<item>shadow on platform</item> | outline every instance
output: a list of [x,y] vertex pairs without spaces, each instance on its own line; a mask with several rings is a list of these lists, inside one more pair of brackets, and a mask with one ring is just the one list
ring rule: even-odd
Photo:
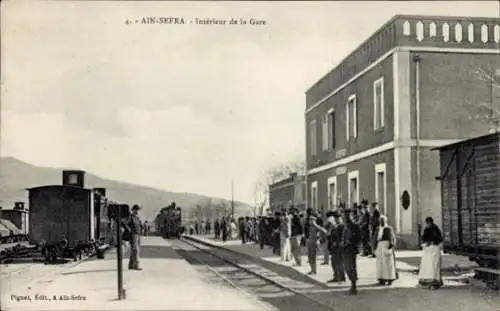
[[398,288],[384,287],[380,288],[372,287],[360,287],[358,295],[354,296],[345,296],[346,288],[337,288],[326,291],[307,293],[318,300],[335,306],[337,310],[350,311],[366,310],[375,311],[384,311],[388,310],[409,311],[418,310],[425,306],[426,310],[444,311],[453,310],[482,310],[495,311],[500,301],[498,297],[493,291],[486,290],[471,286],[446,286],[434,291],[424,288],[420,288],[416,286],[413,288]]
[[109,272],[116,271],[116,269],[97,269],[95,270],[88,270],[72,272],[65,272],[60,274],[65,275],[70,275],[85,274],[92,273],[105,272]]
[[[171,246],[160,246],[156,245],[152,246],[148,245],[141,245],[140,248],[140,258],[149,259],[180,259],[180,257],[176,252]],[[127,251],[126,256],[128,259],[129,253]],[[125,259],[125,254],[124,257]]]

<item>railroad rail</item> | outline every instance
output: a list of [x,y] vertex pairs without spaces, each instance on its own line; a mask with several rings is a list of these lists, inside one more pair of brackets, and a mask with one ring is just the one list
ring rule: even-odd
[[[224,250],[204,243],[184,238],[173,241],[173,245],[182,256],[191,263],[203,265],[219,278],[235,288],[248,294],[252,294],[263,297],[287,296],[288,304],[293,305],[295,310],[312,309],[316,311],[329,311],[336,310],[331,306],[307,294],[330,291],[332,291],[323,285],[299,281],[286,277],[280,275],[257,264],[249,262],[243,257],[233,260],[235,254],[228,253],[224,257]],[[199,251],[195,256],[189,253],[189,248]],[[317,307],[312,308],[311,303]],[[249,287],[249,291],[244,289]]]

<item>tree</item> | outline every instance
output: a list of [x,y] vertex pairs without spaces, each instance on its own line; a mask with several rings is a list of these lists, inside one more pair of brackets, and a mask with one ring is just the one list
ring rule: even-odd
[[214,215],[214,206],[210,205],[205,205],[203,209],[203,216],[205,220],[210,221],[211,221]]
[[204,209],[202,205],[198,204],[197,204],[194,209],[194,217],[197,221],[201,221],[203,219],[204,213]]
[[253,195],[254,201],[254,215],[258,214],[257,213],[257,212],[261,215],[263,215],[263,211],[265,206],[266,206],[268,198],[268,191],[269,193],[268,185],[265,179],[264,180],[260,180],[255,184],[254,189]]
[[220,202],[213,204],[212,205],[214,209],[215,216],[219,219],[224,216],[226,216],[226,212],[227,208],[226,204],[221,200]]
[[500,69],[496,69],[495,71],[491,68],[486,68],[482,67],[475,71],[475,73],[479,78],[481,80],[487,83],[490,94],[488,102],[479,103],[477,107],[477,114],[474,116],[472,116],[473,119],[486,121],[490,127],[490,132],[500,132]]
[[257,210],[261,216],[264,212],[264,207],[268,204],[269,196],[269,185],[270,185],[288,177],[292,173],[296,173],[300,175],[305,174],[306,168],[305,163],[302,159],[297,161],[292,161],[279,163],[275,165],[269,167],[263,171],[260,179],[255,183],[254,188],[253,194],[254,202],[254,214],[257,214]]

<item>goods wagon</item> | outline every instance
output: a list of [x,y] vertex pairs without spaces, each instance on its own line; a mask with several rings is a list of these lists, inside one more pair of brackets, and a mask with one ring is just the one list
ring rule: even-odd
[[42,253],[47,260],[53,261],[59,258],[81,258],[84,252],[88,254],[99,253],[108,242],[110,228],[108,219],[105,217],[107,213],[104,201],[105,189],[99,188],[92,190],[83,187],[83,171],[63,171],[63,185],[50,185],[37,187],[29,189],[29,238],[31,243],[42,247]]
[[441,170],[439,178],[441,182],[442,210],[444,245],[445,252],[469,257],[471,261],[478,263],[480,267],[476,271],[476,277],[485,281],[498,288],[500,236],[500,133],[495,133],[437,148],[440,154],[440,164]]

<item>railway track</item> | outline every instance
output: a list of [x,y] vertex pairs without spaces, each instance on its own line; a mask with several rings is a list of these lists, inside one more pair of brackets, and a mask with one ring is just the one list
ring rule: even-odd
[[251,262],[244,258],[236,258],[234,254],[229,254],[220,249],[182,238],[181,240],[173,240],[172,245],[177,252],[189,262],[200,270],[210,282],[218,284],[227,284],[248,295],[256,296],[280,310],[304,310],[327,311],[337,310],[332,306],[320,301],[309,295],[311,293],[326,292],[331,290],[317,284],[298,280],[285,276],[280,275],[270,270]]

